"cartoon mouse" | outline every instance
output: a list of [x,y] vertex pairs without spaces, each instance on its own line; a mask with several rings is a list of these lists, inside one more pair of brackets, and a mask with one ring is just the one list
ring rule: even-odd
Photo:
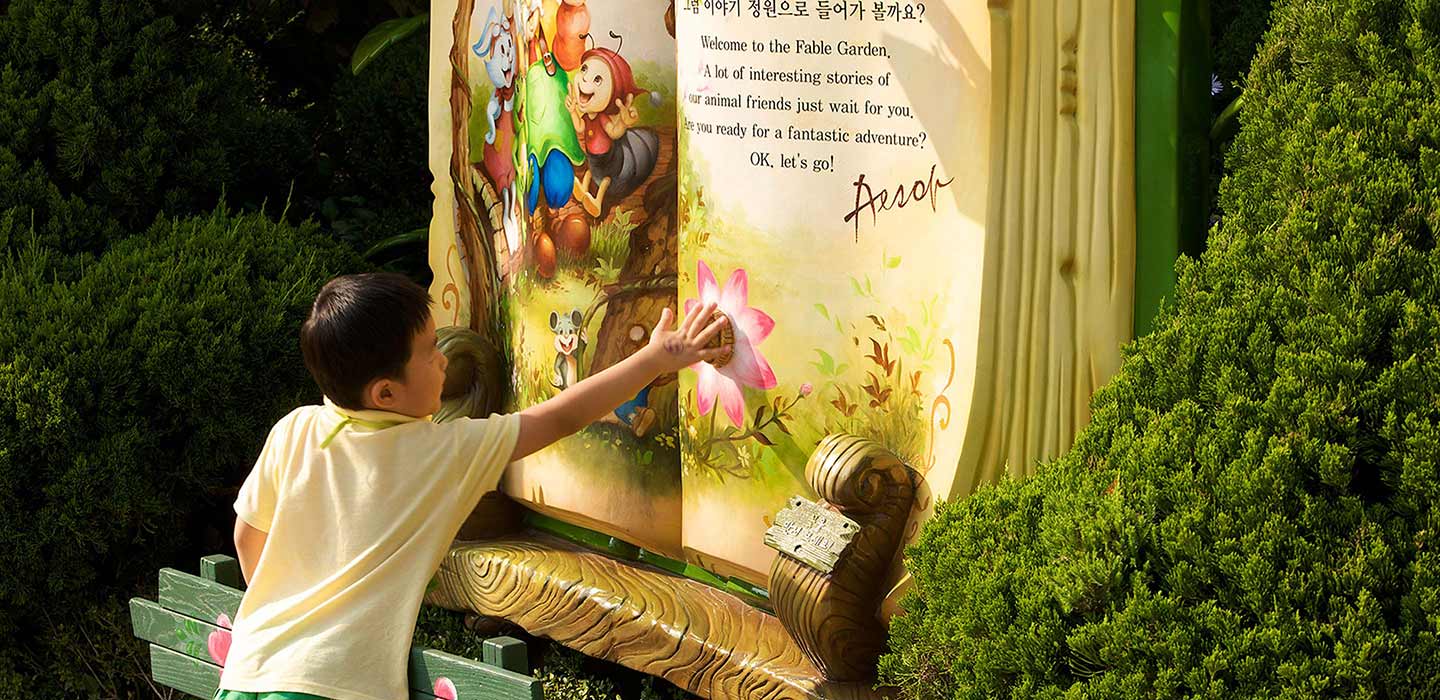
[[516,174],[513,155],[515,137],[514,110],[517,57],[511,17],[499,17],[496,9],[491,7],[483,36],[471,47],[476,56],[483,59],[493,87],[486,111],[488,125],[483,150],[483,166],[502,197],[503,227],[510,252],[518,250],[520,242],[518,221],[512,204]]
[[[638,189],[653,172],[659,155],[660,139],[653,129],[636,127],[640,117],[634,105],[634,96],[649,93],[652,105],[659,104],[659,95],[636,85],[630,64],[615,50],[596,46],[583,54],[579,70],[569,87],[566,105],[585,151],[589,167],[583,178],[576,178],[574,190],[577,197],[592,216],[601,217],[608,207]],[[594,193],[589,192],[592,182],[598,183]],[[611,31],[612,38],[620,37]]]
[[563,390],[578,382],[580,378],[579,363],[587,342],[582,313],[576,309],[564,315],[552,312],[549,319],[550,328],[555,336],[554,343],[556,354],[554,365],[554,374],[551,380],[552,385]]

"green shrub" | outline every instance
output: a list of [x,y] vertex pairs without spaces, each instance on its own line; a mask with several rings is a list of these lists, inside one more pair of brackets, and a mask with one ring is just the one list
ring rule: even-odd
[[343,74],[335,84],[332,102],[333,123],[323,138],[323,154],[335,177],[323,193],[329,197],[318,206],[323,220],[332,224],[336,234],[362,252],[384,238],[426,226],[431,216],[431,180],[428,161],[428,32],[420,31],[389,48],[358,75]]
[[[296,405],[320,398],[299,357],[297,330],[319,286],[334,274],[360,269],[355,257],[310,226],[278,225],[259,214],[233,215],[222,209],[204,218],[158,222],[146,232],[119,242],[70,283],[52,279],[58,254],[31,240],[0,269],[0,563],[0,637],[12,643],[0,651],[22,674],[55,679],[62,689],[90,695],[83,678],[111,684],[77,662],[77,653],[94,658],[103,654],[71,647],[106,616],[92,617],[86,611],[114,609],[140,584],[151,586],[160,565],[184,566],[228,540],[234,485],[241,483],[273,422]],[[96,632],[96,644],[120,644],[109,632]],[[219,531],[218,542],[202,541],[205,530]],[[133,667],[103,673],[136,672]]]
[[1248,78],[1245,107],[1221,196],[1225,215],[1199,262],[1181,262],[1179,287],[1152,334],[1134,342],[1117,377],[1094,397],[1092,422],[1067,456],[1044,466],[1030,480],[1006,482],[941,508],[907,559],[918,586],[894,622],[882,677],[921,698],[1189,698],[1440,697],[1440,692],[1440,329],[1440,24],[1440,0],[1277,0],[1273,22]]
[[175,216],[207,211],[223,196],[238,205],[257,205],[266,199],[283,200],[293,177],[311,153],[300,120],[291,112],[272,106],[261,98],[266,80],[252,55],[234,38],[182,0],[84,0],[77,2],[12,0],[0,12],[0,213],[16,209],[47,245],[66,252],[102,252],[110,240],[147,227],[159,213]]

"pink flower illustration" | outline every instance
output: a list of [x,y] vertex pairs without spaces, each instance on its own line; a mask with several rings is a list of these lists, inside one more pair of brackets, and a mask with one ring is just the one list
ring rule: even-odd
[[441,700],[458,700],[458,692],[455,686],[451,680],[445,677],[438,677],[435,682],[433,694]]
[[219,666],[224,667],[231,646],[232,636],[230,630],[232,623],[228,615],[221,613],[216,619],[216,624],[222,628],[211,632],[208,637],[207,644],[210,657]]
[[813,385],[807,381],[806,383],[802,383],[799,389],[801,396],[809,396],[813,391]]
[[748,275],[743,268],[735,269],[722,290],[707,263],[698,261],[699,299],[686,299],[685,310],[687,315],[705,303],[716,302],[720,311],[729,317],[733,334],[733,358],[719,369],[704,361],[689,367],[698,373],[697,400],[700,415],[707,415],[713,408],[717,397],[731,422],[737,426],[744,426],[744,401],[740,385],[768,390],[778,385],[773,370],[756,347],[767,338],[774,329],[775,321],[766,313],[748,305]]

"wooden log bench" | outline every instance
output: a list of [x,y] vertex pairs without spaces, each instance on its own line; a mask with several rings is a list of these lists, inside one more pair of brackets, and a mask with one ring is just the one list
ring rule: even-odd
[[[202,558],[199,577],[169,568],[160,570],[158,602],[140,598],[130,599],[131,624],[135,636],[150,643],[151,672],[155,682],[198,698],[213,699],[218,689],[223,664],[230,645],[230,628],[243,596],[243,585],[238,561],[229,556],[217,555]],[[531,676],[525,642],[509,637],[497,637],[484,641],[482,660],[474,660],[419,646],[413,648],[409,661],[410,700],[543,700],[542,682]]]
[[[896,455],[867,439],[834,434],[821,441],[807,463],[806,474],[821,502],[792,499],[798,521],[778,513],[772,546],[778,551],[766,589],[750,588],[684,563],[670,560],[614,538],[525,511],[498,493],[484,498],[443,561],[426,603],[518,625],[530,634],[665,680],[687,691],[711,700],[879,700],[897,695],[894,688],[875,688],[874,667],[885,643],[886,626],[877,615],[886,572],[896,552],[914,499],[916,476]],[[827,541],[832,548],[812,546]]]

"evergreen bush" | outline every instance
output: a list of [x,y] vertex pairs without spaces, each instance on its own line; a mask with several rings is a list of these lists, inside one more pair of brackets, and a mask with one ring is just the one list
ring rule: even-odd
[[428,160],[428,32],[420,31],[390,47],[358,75],[345,74],[334,84],[333,126],[322,139],[327,166],[335,176],[323,193],[331,198],[319,206],[322,220],[332,225],[337,236],[362,252],[384,238],[426,227],[432,212],[431,179]]
[[293,114],[267,105],[260,97],[264,81],[252,57],[236,40],[197,18],[190,22],[175,13],[182,3],[157,0],[87,0],[60,3],[47,0],[12,0],[0,14],[0,212],[15,210],[49,247],[66,252],[101,253],[112,239],[145,229],[158,214],[187,215],[209,211],[223,195],[236,204],[257,205],[268,197],[282,201],[299,165],[310,155],[300,122]]
[[1223,218],[1200,261],[1181,261],[1179,286],[1152,334],[1131,344],[1120,372],[1093,400],[1093,418],[1070,452],[1023,481],[1008,481],[941,508],[907,558],[917,586],[891,627],[891,651],[882,661],[882,677],[917,698],[1315,698],[1440,698],[1440,380],[1440,69],[1440,0],[1276,0],[1272,23],[1248,77],[1241,131],[1229,155],[1230,173],[1222,187]]
[[[183,567],[228,543],[233,492],[249,470],[272,423],[295,406],[320,399],[299,357],[298,328],[320,286],[333,275],[362,269],[354,255],[310,226],[292,227],[257,214],[233,215],[221,208],[207,217],[159,221],[146,232],[121,241],[69,282],[53,279],[57,253],[31,238],[21,242],[0,269],[0,566],[0,638],[6,639],[0,666],[32,678],[51,678],[61,688],[84,695],[108,695],[106,674],[144,672],[144,668],[88,668],[76,658],[103,659],[109,654],[78,643],[84,639],[101,646],[135,642],[106,630],[105,620],[123,619],[123,600],[141,585],[151,588],[160,565]],[[208,528],[216,541],[201,541]]]

